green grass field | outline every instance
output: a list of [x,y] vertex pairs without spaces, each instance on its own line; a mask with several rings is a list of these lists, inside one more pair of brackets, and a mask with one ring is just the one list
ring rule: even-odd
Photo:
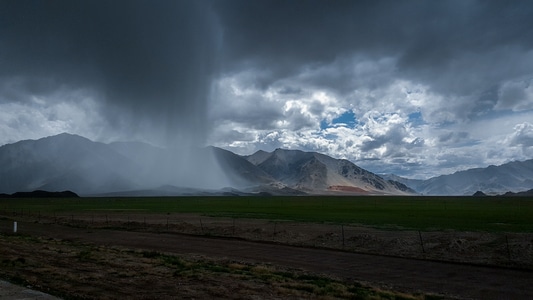
[[412,197],[378,196],[339,197],[327,196],[309,196],[307,197],[171,197],[149,198],[89,198],[67,199],[0,199],[0,212],[19,212],[47,214],[55,213],[62,214],[73,214],[85,212],[100,213],[112,212],[143,213],[198,213],[203,215],[242,218],[256,218],[278,220],[290,220],[308,222],[321,222],[345,224],[357,224],[394,230],[403,229],[430,230],[494,231],[519,232],[533,232],[533,198],[479,197]]

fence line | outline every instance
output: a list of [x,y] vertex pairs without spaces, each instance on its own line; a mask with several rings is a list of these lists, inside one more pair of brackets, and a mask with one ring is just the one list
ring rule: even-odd
[[[202,217],[195,215],[165,214],[141,214],[115,213],[97,214],[93,213],[79,214],[44,213],[40,211],[20,210],[10,210],[3,209],[0,213],[6,217],[42,223],[67,223],[73,226],[151,231],[241,238],[252,241],[257,240],[304,246],[338,249],[359,252],[401,256],[451,260],[493,264],[513,264],[533,268],[533,233],[495,233],[481,232],[404,230],[400,231],[377,229],[350,224],[309,223],[281,220],[272,220]],[[23,232],[23,229],[19,222],[19,231]]]

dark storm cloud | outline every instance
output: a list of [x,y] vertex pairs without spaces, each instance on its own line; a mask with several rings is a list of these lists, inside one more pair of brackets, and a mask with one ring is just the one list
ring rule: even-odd
[[[403,77],[426,83],[434,90],[444,94],[471,95],[473,90],[483,94],[482,104],[470,106],[475,110],[486,110],[495,104],[496,90],[504,78],[522,76],[530,72],[533,61],[514,60],[533,48],[533,6],[527,1],[353,1],[349,0],[327,1],[309,0],[305,1],[165,1],[69,1],[65,0],[41,1],[0,1],[0,75],[3,80],[1,101],[24,101],[28,95],[49,95],[61,86],[94,88],[110,105],[108,115],[110,121],[117,119],[117,112],[130,112],[131,120],[138,118],[166,123],[173,129],[191,124],[201,132],[205,124],[204,113],[210,82],[218,65],[226,72],[238,71],[246,68],[268,70],[267,75],[256,77],[252,84],[263,89],[285,77],[295,75],[342,58],[356,55],[363,59],[378,60],[385,57],[394,57],[397,63],[394,76]],[[350,71],[339,68],[324,74],[319,73],[308,78],[313,85],[320,84],[346,91],[354,88],[355,82],[350,81]],[[385,76],[363,83],[376,87],[388,81]]]
[[[275,77],[296,71],[304,64],[326,62],[330,62],[338,56],[362,49],[376,49],[380,38],[372,33],[377,29],[372,25],[382,21],[378,13],[383,4],[369,2],[341,1],[219,1],[215,3],[220,16],[225,34],[224,45],[226,49],[225,57],[231,61],[239,61],[245,63],[268,65]],[[389,42],[393,42],[395,36],[391,34]],[[239,63],[230,67],[240,68]]]
[[[396,76],[410,79],[427,84],[436,92],[447,95],[472,95],[473,91],[486,98],[486,94],[499,86],[504,79],[530,74],[533,60],[529,60],[527,53],[533,48],[533,17],[533,5],[528,1],[476,1],[451,0],[447,1],[223,1],[215,2],[224,28],[225,58],[232,63],[230,67],[236,69],[256,64],[258,68],[266,68],[273,72],[271,77],[262,79],[259,85],[265,87],[280,78],[303,72],[303,65],[317,65],[329,63],[340,57],[356,54],[361,57],[374,60],[383,57],[393,57],[397,59]],[[333,79],[329,86],[341,88],[342,80],[337,80],[334,73],[321,78],[327,81],[329,76]],[[487,110],[487,103],[494,105],[495,99],[482,99],[485,105],[473,105],[474,109]]]
[[278,92],[279,94],[290,95],[298,95],[302,93],[302,91],[300,88],[288,86],[283,86]]
[[119,127],[129,127],[133,132],[138,123],[149,127],[173,143],[179,140],[199,142],[204,138],[206,127],[205,111],[210,83],[216,61],[217,39],[216,24],[207,3],[199,1],[139,1],[135,0],[91,1],[33,1],[0,1],[0,77],[3,83],[1,101],[27,101],[33,95],[46,96],[61,88],[74,89],[93,89],[106,106],[105,114],[109,123]]
[[481,102],[475,109],[487,110],[483,105],[494,101],[495,94],[490,98],[486,98],[506,80],[530,74],[533,61],[528,53],[533,47],[533,35],[530,29],[533,24],[531,17],[533,8],[528,1],[514,1],[510,2],[496,1],[460,1],[429,18],[428,22],[423,22],[414,37],[413,42],[408,44],[398,64],[404,74],[418,81],[428,83],[434,91],[446,95],[471,96],[477,94],[475,101]]
[[468,133],[466,132],[454,132],[450,131],[442,134],[438,136],[438,140],[440,143],[449,144],[455,144],[461,142],[467,138],[468,138]]

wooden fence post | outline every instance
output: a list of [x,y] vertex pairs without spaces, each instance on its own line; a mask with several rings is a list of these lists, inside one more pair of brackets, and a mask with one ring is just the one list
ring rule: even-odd
[[505,235],[506,244],[507,248],[508,260],[511,261],[511,253],[509,244],[508,237],[509,236]]
[[344,249],[345,246],[345,237],[344,230],[344,226],[345,225],[341,224],[342,238],[342,245]]
[[421,232],[422,231],[418,231],[420,241],[421,249],[422,247],[422,252],[425,253],[425,250],[422,237]]

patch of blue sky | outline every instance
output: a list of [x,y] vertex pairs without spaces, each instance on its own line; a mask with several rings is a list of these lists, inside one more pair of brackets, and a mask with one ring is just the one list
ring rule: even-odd
[[330,123],[326,122],[326,120],[322,120],[320,123],[320,129],[323,130],[331,127],[342,126],[343,126],[354,129],[358,123],[358,122],[352,110],[348,110],[342,114],[338,117],[333,119]]
[[322,120],[320,123],[320,130],[324,130],[330,127],[331,127],[326,120]]
[[415,112],[408,115],[408,120],[412,125],[416,126],[425,124],[425,121],[423,119],[421,112],[417,111],[419,112]]

